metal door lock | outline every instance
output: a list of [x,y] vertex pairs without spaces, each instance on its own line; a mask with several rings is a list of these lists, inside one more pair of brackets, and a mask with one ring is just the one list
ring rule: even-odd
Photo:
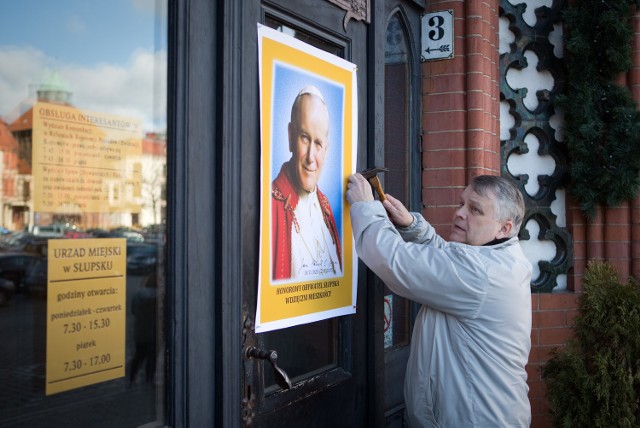
[[264,350],[251,346],[247,346],[244,351],[246,358],[253,358],[270,362],[274,370],[274,375],[276,383],[284,390],[287,390],[292,388],[291,382],[286,372],[277,366],[277,352],[274,350]]

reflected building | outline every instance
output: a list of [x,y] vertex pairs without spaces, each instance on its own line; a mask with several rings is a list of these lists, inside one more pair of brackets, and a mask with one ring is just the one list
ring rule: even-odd
[[9,125],[0,117],[0,157],[2,168],[2,178],[0,182],[0,194],[2,198],[2,205],[0,213],[0,226],[10,230],[22,230],[28,223],[28,213],[29,215],[31,165],[23,154],[26,145],[19,142],[12,130],[16,129],[19,136],[23,136],[24,133],[20,132],[19,122]]
[[16,117],[8,123],[5,118],[0,118],[0,159],[3,165],[0,192],[2,199],[2,210],[0,214],[0,226],[14,231],[29,230],[37,225],[60,224],[68,224],[82,229],[93,228],[109,229],[122,226],[137,228],[165,223],[166,213],[166,131],[147,133],[141,138],[142,154],[127,157],[126,162],[129,168],[140,170],[140,182],[137,186],[130,183],[124,188],[112,185],[108,190],[110,200],[127,197],[141,208],[137,210],[129,210],[121,213],[107,212],[88,212],[71,203],[62,204],[53,212],[44,212],[34,209],[34,174],[32,161],[34,150],[34,106],[36,102],[72,107],[72,93],[57,72],[47,72],[42,84],[30,85],[28,98],[20,104],[8,118]]

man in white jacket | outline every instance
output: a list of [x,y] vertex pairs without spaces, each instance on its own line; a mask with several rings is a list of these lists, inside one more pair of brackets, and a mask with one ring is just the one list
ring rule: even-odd
[[349,177],[347,194],[357,252],[366,265],[382,279],[394,293],[422,304],[415,322],[405,380],[405,398],[408,420],[411,427],[529,427],[531,419],[526,367],[531,345],[531,297],[530,292],[531,266],[521,250],[517,236],[524,214],[523,198],[518,188],[506,179],[496,176],[478,176],[463,192],[455,213],[449,241],[436,234],[434,229],[419,213],[409,213],[402,203],[389,194],[384,204],[374,200],[369,183],[358,173]]

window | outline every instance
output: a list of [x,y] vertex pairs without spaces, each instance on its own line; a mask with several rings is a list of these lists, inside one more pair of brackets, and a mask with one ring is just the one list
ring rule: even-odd
[[87,2],[29,0],[4,4],[0,24],[0,172],[0,364],[0,426],[56,426],[132,426],[165,424],[164,316],[165,192],[166,174],[167,0],[144,1],[106,0]]

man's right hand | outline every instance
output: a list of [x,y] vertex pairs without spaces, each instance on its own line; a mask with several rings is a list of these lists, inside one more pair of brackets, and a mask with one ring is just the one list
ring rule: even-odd
[[383,205],[386,210],[390,220],[395,226],[402,227],[408,227],[413,223],[414,219],[412,215],[400,201],[387,193],[387,200],[383,201]]
[[374,199],[370,184],[360,173],[356,173],[349,176],[348,181],[347,188],[346,197],[349,203],[352,204],[363,201],[373,201]]

